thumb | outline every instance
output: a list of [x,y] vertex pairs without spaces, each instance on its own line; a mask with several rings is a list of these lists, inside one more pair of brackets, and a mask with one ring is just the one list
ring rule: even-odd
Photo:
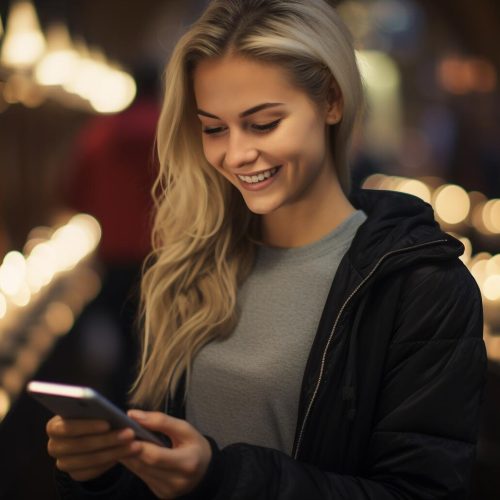
[[127,414],[142,426],[153,431],[158,431],[168,436],[177,444],[191,440],[198,432],[189,423],[184,420],[173,417],[161,412],[148,412],[137,410],[129,410]]

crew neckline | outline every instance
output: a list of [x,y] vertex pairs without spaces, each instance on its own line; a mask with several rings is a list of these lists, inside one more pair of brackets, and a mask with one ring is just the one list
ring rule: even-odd
[[338,240],[343,234],[352,232],[351,238],[340,238],[341,243],[347,242],[349,244],[358,228],[366,219],[366,214],[361,210],[356,210],[330,232],[317,241],[298,247],[275,247],[263,244],[258,246],[258,254],[259,258],[271,259],[276,258],[296,259],[316,257],[321,255],[331,250],[333,241]]

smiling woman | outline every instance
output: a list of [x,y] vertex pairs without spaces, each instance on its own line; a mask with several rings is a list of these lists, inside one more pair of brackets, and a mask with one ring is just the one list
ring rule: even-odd
[[142,276],[143,325],[141,366],[131,396],[132,404],[151,411],[130,411],[130,416],[148,429],[169,435],[172,449],[137,441],[132,432],[110,433],[104,421],[82,422],[55,417],[48,423],[49,451],[56,459],[63,498],[144,499],[155,498],[266,500],[327,500],[466,499],[473,457],[485,364],[480,293],[460,259],[462,244],[439,229],[430,206],[409,195],[370,191],[350,192],[348,163],[349,141],[362,109],[362,88],[350,35],[332,8],[323,0],[212,0],[202,16],[178,42],[166,69],[165,92],[157,139],[160,167],[155,192],[154,250]]
[[[254,213],[262,215],[262,236],[268,244],[281,247],[300,246],[317,240],[330,231],[354,211],[341,190],[329,142],[328,126],[340,123],[342,116],[342,99],[332,81],[332,89],[321,102],[315,102],[305,90],[296,86],[287,70],[273,63],[263,63],[250,58],[229,56],[201,61],[193,72],[194,92],[203,133],[203,148],[206,159],[240,191],[247,206]],[[283,220],[294,220],[294,226],[283,224]],[[209,113],[204,109],[217,110],[217,114]],[[230,101],[226,96],[235,96]]]

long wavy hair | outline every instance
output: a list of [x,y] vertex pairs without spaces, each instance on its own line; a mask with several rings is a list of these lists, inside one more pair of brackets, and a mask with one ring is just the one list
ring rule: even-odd
[[198,351],[210,341],[227,339],[238,320],[237,289],[252,270],[259,233],[259,218],[248,210],[239,192],[208,163],[204,155],[192,84],[192,71],[201,59],[222,57],[230,52],[256,60],[275,63],[288,72],[292,82],[318,102],[324,102],[335,83],[343,101],[343,115],[340,123],[330,127],[329,142],[339,182],[346,193],[349,189],[348,153],[352,132],[362,107],[362,86],[350,34],[334,10],[323,0],[212,0],[198,21],[193,24],[177,43],[165,72],[165,92],[157,133],[157,145],[160,167],[153,191],[155,214],[153,230],[153,250],[144,267],[141,292],[142,350],[139,373],[131,390],[131,403],[155,409],[162,408],[165,396],[173,397],[185,373],[188,387],[192,362]]

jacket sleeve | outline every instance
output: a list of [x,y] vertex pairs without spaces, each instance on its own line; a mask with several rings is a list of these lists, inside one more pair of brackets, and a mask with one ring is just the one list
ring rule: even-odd
[[391,342],[388,350],[375,419],[367,444],[363,472],[355,476],[330,473],[297,461],[276,450],[242,444],[229,445],[213,457],[218,464],[211,469],[218,477],[214,480],[219,486],[216,494],[205,498],[249,500],[329,500],[410,500],[467,499],[478,427],[480,402],[486,371],[486,357],[482,334],[483,328],[481,298],[477,285],[464,266],[459,262],[449,265],[420,268],[408,278],[401,297]]
[[120,465],[118,465],[95,480],[81,482],[75,481],[67,474],[56,469],[55,472],[55,479],[60,500],[151,500],[156,498],[144,482]]

